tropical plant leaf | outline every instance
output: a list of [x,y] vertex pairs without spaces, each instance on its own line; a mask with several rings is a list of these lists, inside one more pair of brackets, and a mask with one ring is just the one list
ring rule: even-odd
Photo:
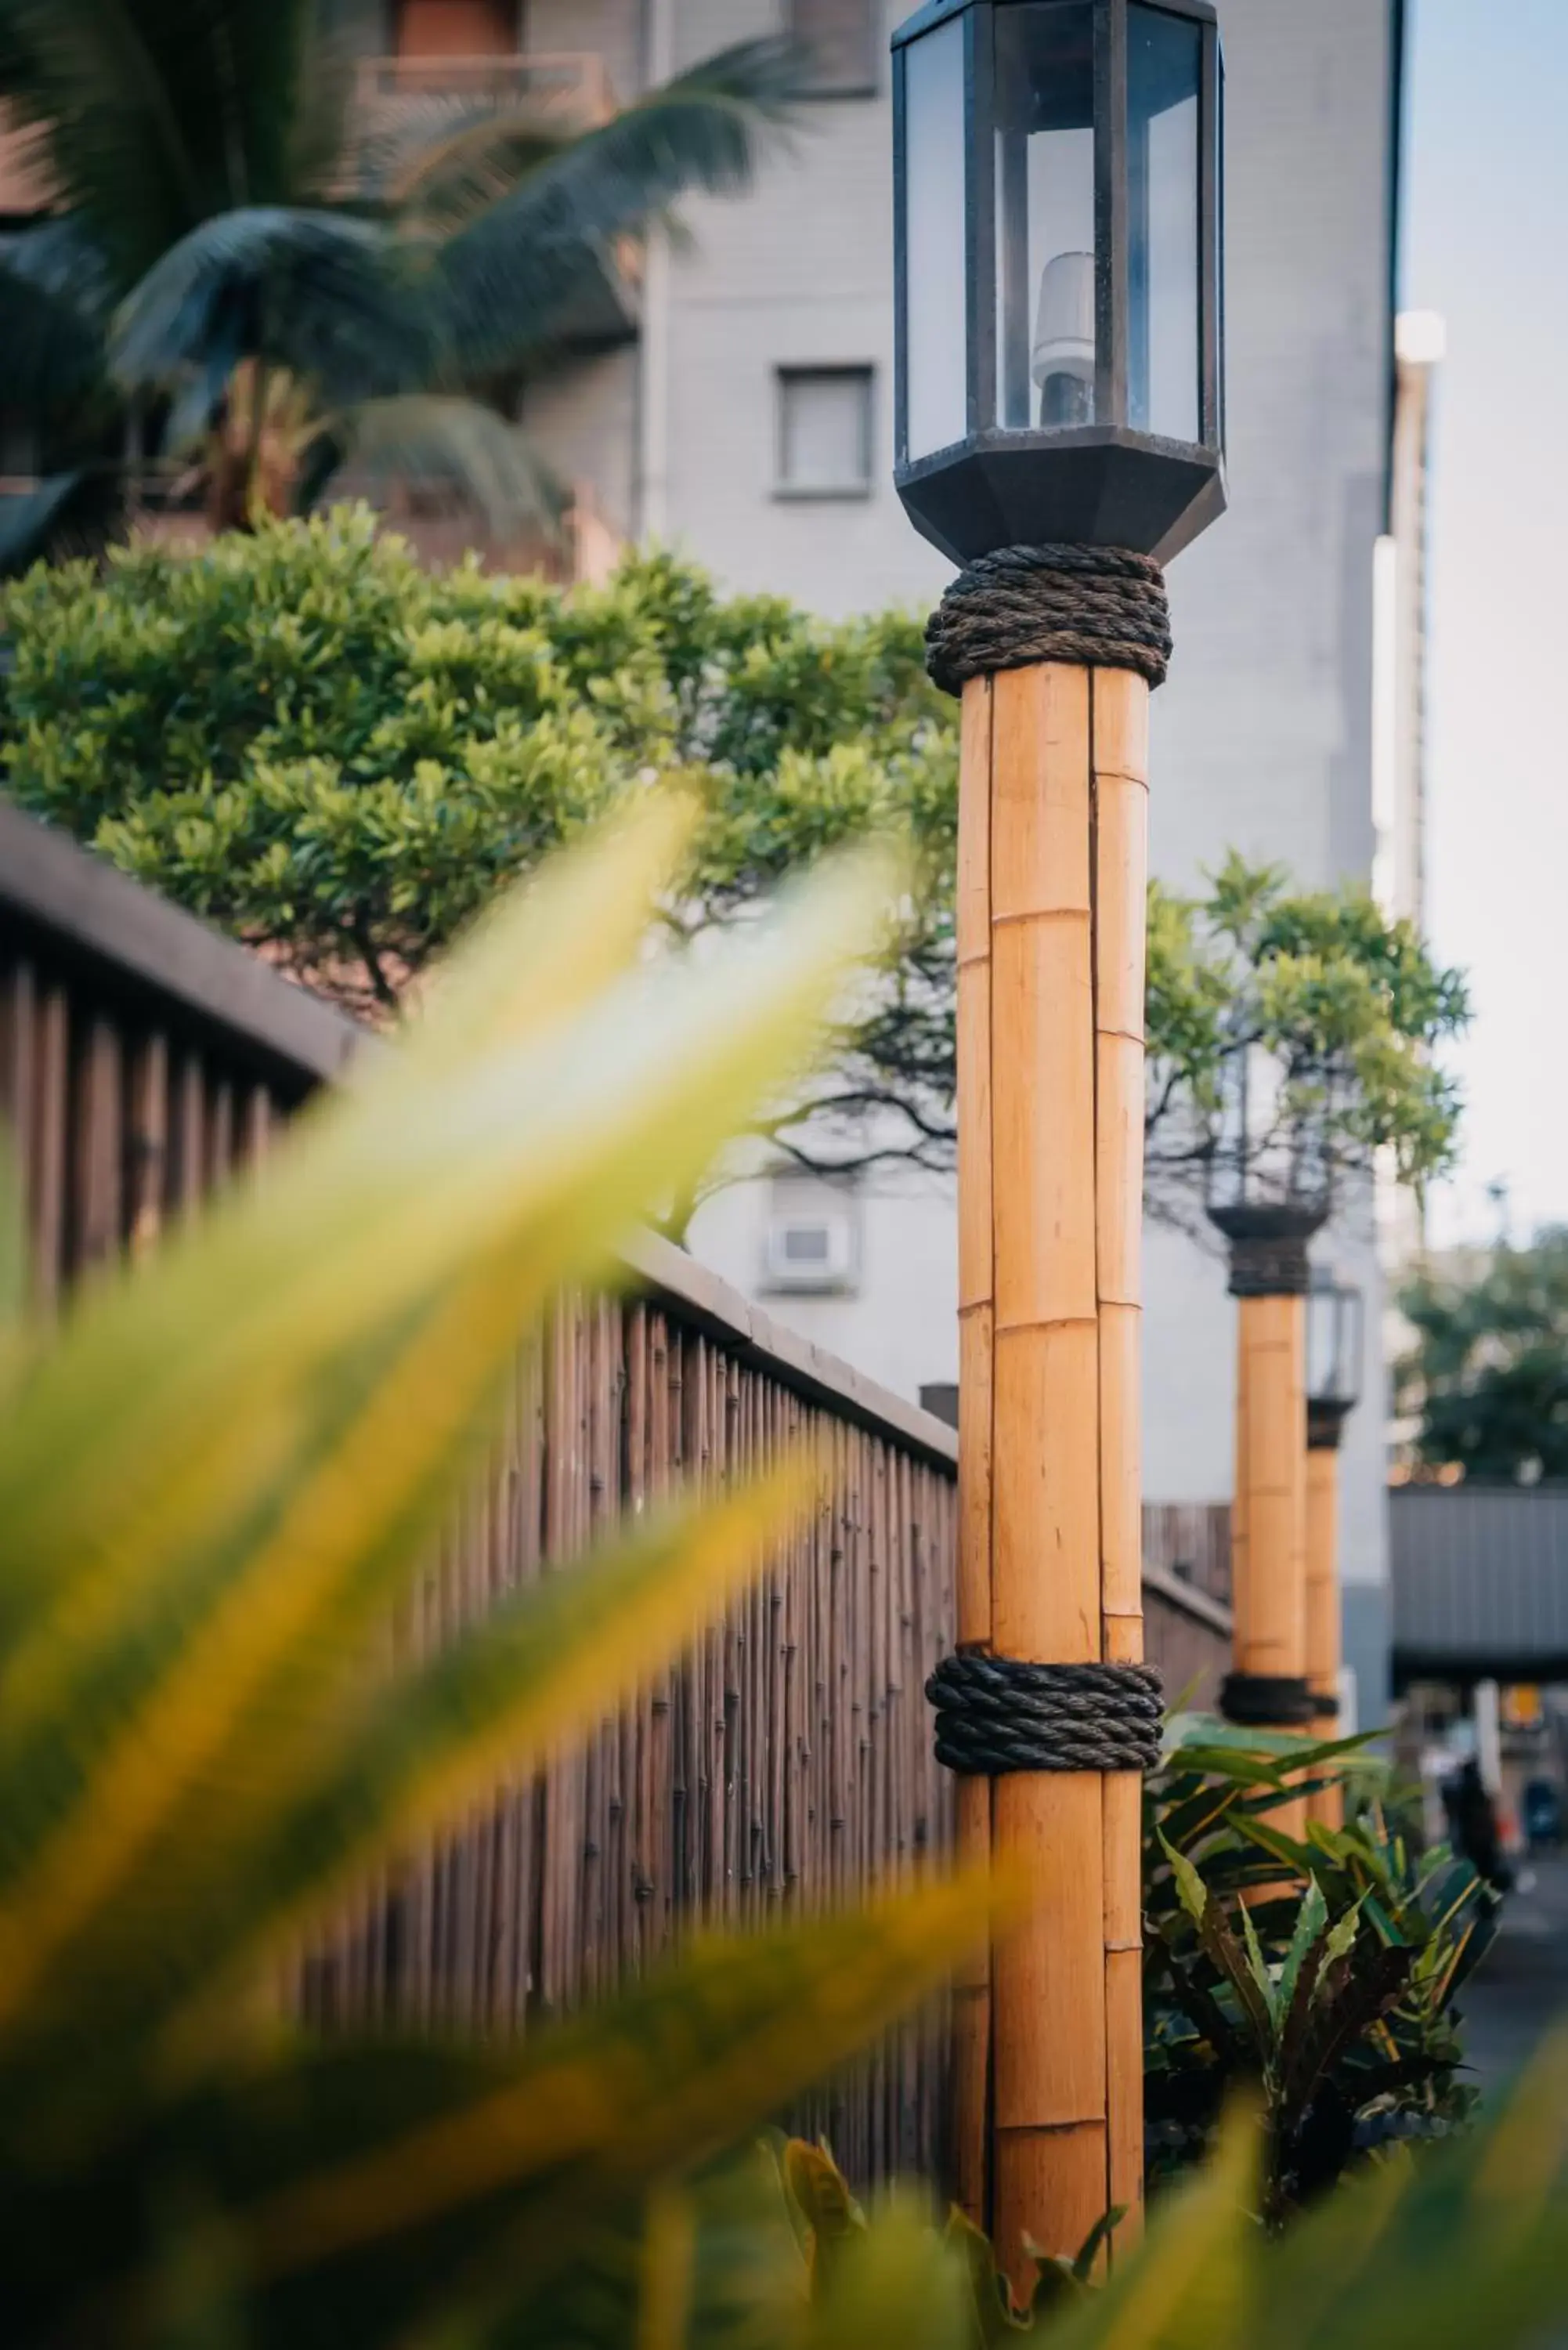
[[1411,2163],[1391,2162],[1358,2176],[1353,2189],[1330,2198],[1295,2222],[1258,2269],[1257,2335],[1285,2350],[1421,2350],[1439,2342],[1514,2345],[1542,2338],[1568,2303],[1568,2200],[1563,2172],[1568,2148],[1568,2039],[1559,2033],[1537,2059],[1491,2126]]
[[0,494],[0,578],[18,575],[48,556],[62,559],[79,554],[98,552],[123,513],[122,487],[110,468],[81,465],[46,477],[32,490]]
[[1318,2080],[1326,2075],[1347,2049],[1395,2004],[1408,1983],[1412,1961],[1408,1950],[1397,1948],[1373,1950],[1361,1956],[1353,1970],[1344,1958],[1324,1968],[1319,2015],[1305,2038],[1293,2081],[1286,2085],[1286,2096],[1301,2106],[1309,2102]]
[[963,2350],[970,2298],[968,2278],[955,2249],[931,2227],[923,2197],[913,2188],[888,2196],[867,2231],[846,2242],[813,2310],[805,2340],[809,2350],[863,2350],[872,2342],[898,2343],[902,2350]]
[[1010,2284],[998,2268],[993,2250],[986,2235],[955,2207],[950,2210],[945,2231],[947,2242],[961,2264],[968,2282],[970,2327],[981,2350],[1015,2350],[1011,2337],[1032,2328],[1032,2319],[1014,2310]]
[[[866,902],[864,879],[822,883],[770,941],[752,940],[718,986],[713,967],[635,973],[592,1014],[525,1052],[355,1103],[337,1130],[368,1177],[389,1106],[432,1150],[410,1145],[382,1171],[390,1222],[352,1199],[373,1238],[338,1302],[358,1315],[325,1356],[305,1346],[325,1266],[319,1252],[348,1221],[322,1215],[321,1158],[302,1149],[264,1195],[222,1217],[159,1276],[82,1315],[29,1386],[6,1433],[0,1483],[17,1502],[0,1544],[35,1573],[57,1461],[59,1408],[87,1448],[75,1468],[95,1492],[81,1532],[118,1604],[42,1634],[12,1669],[23,1694],[5,1737],[33,1801],[9,1818],[8,1888],[0,1907],[0,2019],[16,2015],[68,1945],[99,1919],[259,1705],[331,1703],[334,1678],[310,1672],[311,1640],[344,1643],[347,1662],[427,1538],[517,1332],[565,1273],[604,1269],[610,1238],[635,1211],[639,1189],[666,1165],[698,1159],[726,1128],[737,1096],[830,999]],[[276,1328],[288,1368],[219,1338],[231,1386],[200,1403],[213,1442],[196,1471],[166,1460],[167,1489],[154,1501],[125,1451],[125,1420],[143,1414],[128,1370],[171,1347],[213,1376],[213,1307],[289,1266],[302,1231],[317,1232],[317,1285],[292,1289]],[[431,1254],[408,1304],[410,1207]],[[85,1387],[106,1404],[96,1448],[77,1410]],[[120,1620],[126,1595],[143,1594],[130,1642]],[[395,1372],[376,1376],[391,1338]]]
[[1127,2215],[1126,2205],[1112,2205],[1094,2224],[1071,2263],[1071,2274],[1079,2285],[1087,2285],[1095,2276],[1102,2255],[1111,2245],[1116,2230]]
[[429,112],[421,111],[373,166],[385,196],[404,223],[425,234],[451,235],[513,191],[570,143],[572,133],[526,109],[463,109],[454,123],[451,104],[439,102]]
[[[78,1962],[60,1969],[31,2012],[27,2073],[57,2098],[79,2071],[84,2095],[123,2095],[130,2076],[162,2077],[171,2059],[185,2072],[234,2012],[234,1992],[290,1930],[303,1926],[342,1885],[426,1825],[441,1826],[487,1787],[526,1775],[560,1739],[612,1709],[691,1638],[691,1627],[751,1574],[812,1491],[816,1472],[802,1461],[715,1503],[678,1505],[592,1561],[516,1593],[420,1670],[344,1690],[340,1670],[330,1675],[340,1699],[326,1724],[275,1708],[245,1748],[246,1779],[207,1785],[172,1818],[163,1846],[112,1909]],[[72,2018],[89,2008],[96,2019],[91,2049],[72,2045]],[[26,2089],[13,2066],[11,2110],[19,2115]]]
[[246,204],[286,205],[315,200],[326,192],[341,143],[347,88],[343,61],[320,36],[311,0],[209,0],[194,10],[177,0],[0,0],[0,53],[7,100],[17,120],[36,127],[58,213],[78,219],[108,265],[117,290],[123,292],[202,218]]
[[389,395],[429,381],[441,371],[441,342],[435,315],[425,292],[420,255],[399,243],[383,224],[338,213],[277,206],[249,206],[218,213],[192,228],[156,262],[125,299],[116,317],[109,341],[109,368],[125,390],[168,390],[192,376],[204,384],[214,411],[237,364],[248,359],[286,369],[336,405]]
[[6,405],[12,410],[57,426],[59,410],[99,390],[104,380],[106,333],[110,306],[107,277],[100,257],[73,220],[60,219],[0,235],[0,345],[6,352]]
[[797,2139],[789,2141],[784,2154],[784,2188],[809,2228],[809,2272],[814,2294],[826,2291],[845,2245],[865,2231],[865,2220],[841,2173],[825,2149]]
[[1280,2017],[1289,2020],[1307,1956],[1328,1929],[1328,1911],[1322,1889],[1315,1877],[1309,1880],[1280,1974],[1276,2005]]
[[1241,2320],[1250,2292],[1254,2252],[1247,2214],[1256,2200],[1261,2133],[1251,2106],[1240,2103],[1227,2119],[1213,2158],[1192,2183],[1174,2191],[1154,2210],[1143,2246],[1133,2258],[1115,2264],[1107,2286],[1062,2313],[1052,2334],[1052,2350],[1242,2350]]
[[1182,1905],[1196,1925],[1202,1926],[1208,1905],[1208,1893],[1199,1871],[1189,1859],[1169,1842],[1162,1830],[1159,1835],[1159,1843],[1173,1870]]
[[[0,1485],[8,1502],[0,1540],[0,1633],[26,1627],[8,1660],[7,1729],[16,1730],[57,1687],[47,1666],[75,1610],[88,1610],[91,1630],[110,1638],[121,1607],[142,1604],[148,1575],[169,1571],[156,1541],[128,1542],[129,1522],[188,1484],[191,1448],[220,1444],[238,1400],[315,1382],[318,1371],[420,1305],[476,1244],[478,1235],[425,1212],[431,1168],[444,1162],[451,1180],[463,1154],[428,1118],[443,1080],[556,1039],[634,957],[659,876],[680,854],[691,816],[678,802],[651,799],[608,836],[562,859],[548,881],[483,923],[469,957],[432,989],[443,1015],[421,1021],[401,1054],[379,1058],[349,1098],[335,1097],[296,1122],[265,1202],[240,1193],[160,1259],[155,1316],[142,1288],[107,1287],[72,1328],[70,1353],[45,1364],[27,1400],[40,1452],[89,1462],[107,1499],[73,1478],[52,1482],[0,1436]],[[516,1180],[510,1164],[499,1170],[489,1217],[514,1211]],[[525,1121],[528,1097],[491,1078],[479,1091]],[[162,1342],[170,1328],[181,1329],[182,1351]],[[243,1516],[244,1497],[229,1494],[224,1506]],[[106,1514],[119,1538],[105,1545]]]
[[1244,1903],[1239,1908],[1247,1968],[1266,2011],[1271,2037],[1278,2030],[1281,2020],[1281,2004],[1276,1985],[1261,1947],[1251,1908]]
[[552,338],[564,313],[603,269],[617,240],[636,232],[689,191],[732,195],[750,184],[763,151],[777,139],[801,88],[801,55],[790,44],[766,39],[737,44],[669,83],[524,173],[514,186],[442,244],[437,259],[454,350],[465,374],[485,374],[506,367]]
[[859,1911],[746,1939],[708,1939],[613,2002],[512,2052],[369,2045],[295,2050],[164,2109],[131,2146],[95,2156],[95,2191],[81,2194],[74,2243],[48,2231],[59,2175],[21,2179],[0,2217],[12,2319],[24,2337],[35,2312],[72,2301],[100,2311],[135,2293],[145,2210],[163,2181],[196,2178],[245,2290],[247,2337],[258,2346],[288,2344],[307,2314],[312,2340],[404,2340],[421,2316],[468,2301],[477,2323],[557,2277],[601,2222],[624,2213],[652,2182],[722,2150],[940,1978],[985,1925],[990,1897],[972,1877],[885,1899]]

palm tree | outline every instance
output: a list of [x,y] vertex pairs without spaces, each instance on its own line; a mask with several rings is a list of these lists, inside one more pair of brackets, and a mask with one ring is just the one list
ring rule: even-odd
[[323,32],[314,0],[0,0],[0,97],[51,192],[41,224],[0,237],[0,404],[44,425],[47,479],[0,516],[0,569],[31,556],[45,535],[114,495],[144,446],[192,460],[214,527],[243,527],[260,506],[285,512],[310,501],[345,462],[453,474],[501,520],[548,503],[548,477],[502,409],[521,380],[556,362],[587,304],[617,275],[628,246],[690,190],[732,194],[748,186],[763,146],[786,120],[798,74],[789,44],[757,40],[729,48],[592,129],[572,134],[522,109],[440,105],[378,138],[355,118],[349,62]]

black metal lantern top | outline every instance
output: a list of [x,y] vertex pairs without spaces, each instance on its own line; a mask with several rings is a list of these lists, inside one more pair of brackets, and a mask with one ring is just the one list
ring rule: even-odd
[[1308,1286],[1307,1243],[1327,1220],[1333,1204],[1333,1170],[1323,1138],[1323,1103],[1314,1087],[1292,1082],[1284,1065],[1265,1045],[1251,1042],[1228,1051],[1220,1068],[1218,1108],[1204,1154],[1207,1214],[1231,1243],[1231,1284],[1234,1295],[1306,1294]]
[[1235,1211],[1280,1219],[1282,1227],[1314,1231],[1325,1221],[1333,1202],[1333,1171],[1324,1133],[1326,1106],[1319,1087],[1293,1079],[1284,1063],[1263,1044],[1235,1044],[1223,1056],[1219,1072],[1217,1110],[1207,1156],[1207,1205],[1210,1217],[1226,1230],[1225,1218]]
[[1360,1289],[1314,1266],[1307,1300],[1307,1388],[1309,1440],[1320,1445],[1336,1444],[1344,1421],[1361,1396],[1365,1346],[1365,1303]]
[[894,33],[898,490],[918,529],[958,563],[1007,546],[1059,542],[1127,547],[1167,560],[1224,509],[1220,163],[1222,72],[1214,8],[1194,0],[932,0]]

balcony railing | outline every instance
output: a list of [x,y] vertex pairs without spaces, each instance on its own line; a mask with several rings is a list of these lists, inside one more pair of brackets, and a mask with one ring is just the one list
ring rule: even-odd
[[421,127],[448,113],[458,119],[478,111],[518,110],[568,129],[587,128],[605,120],[615,111],[614,94],[603,59],[594,52],[541,52],[488,56],[376,57],[362,61],[356,76],[356,109],[362,130],[372,135]]
[[[374,57],[361,61],[356,73],[355,121],[360,140],[395,138],[400,131],[438,133],[449,120],[452,126],[478,113],[515,109],[564,130],[592,128],[616,111],[615,94],[602,57],[587,51],[521,53],[489,56]],[[49,201],[49,182],[36,159],[37,133],[14,127],[5,109],[0,107],[0,216],[37,212]]]

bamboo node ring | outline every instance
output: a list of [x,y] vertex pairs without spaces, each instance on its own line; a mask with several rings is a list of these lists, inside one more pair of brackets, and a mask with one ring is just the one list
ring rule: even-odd
[[926,1694],[936,1712],[935,1751],[939,1762],[961,1775],[993,1777],[1016,1773],[1145,1773],[1159,1763],[1163,1684],[1158,1668],[1142,1664],[1035,1664],[970,1650],[942,1659],[926,1684]]
[[1005,547],[977,558],[950,583],[926,626],[927,670],[939,689],[957,696],[968,679],[1045,661],[1129,670],[1157,688],[1167,676],[1172,648],[1167,594],[1160,567],[1148,556],[1127,549],[1062,545]]

